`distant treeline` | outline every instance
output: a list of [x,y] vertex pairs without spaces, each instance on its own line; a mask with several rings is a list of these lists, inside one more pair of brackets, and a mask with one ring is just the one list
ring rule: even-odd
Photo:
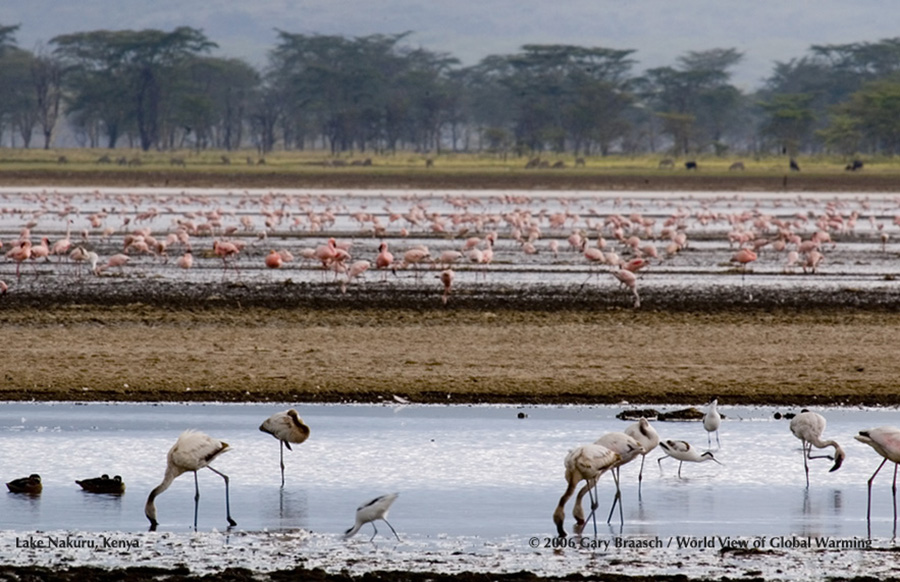
[[463,151],[529,156],[542,152],[598,155],[657,152],[675,155],[801,153],[894,155],[900,148],[900,38],[840,45],[811,46],[807,55],[774,65],[771,76],[751,94],[730,84],[730,71],[744,56],[733,48],[691,52],[675,57],[673,65],[634,73],[634,51],[564,45],[524,45],[517,54],[488,56],[475,66],[464,67],[451,55],[405,45],[406,34],[381,34],[355,38],[280,32],[262,71],[239,59],[210,56],[217,45],[197,29],[93,31],[58,36],[34,53],[16,46],[17,26],[0,26],[0,143],[13,146],[51,148],[63,123],[80,146],[97,148],[138,147],[145,150],[257,148],[262,154],[274,150],[328,149],[332,152]]

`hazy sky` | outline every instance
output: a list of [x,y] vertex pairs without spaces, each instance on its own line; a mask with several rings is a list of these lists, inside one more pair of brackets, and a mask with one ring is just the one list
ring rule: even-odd
[[743,89],[755,89],[771,72],[773,63],[803,56],[811,45],[869,42],[900,36],[900,0],[575,0],[239,0],[0,0],[0,25],[22,24],[16,39],[22,48],[31,49],[59,34],[105,29],[171,29],[182,24],[203,30],[207,37],[220,45],[217,56],[240,57],[257,66],[264,64],[267,51],[276,44],[276,28],[293,33],[356,36],[413,31],[408,43],[434,51],[451,53],[468,66],[488,55],[514,53],[524,44],[563,44],[635,50],[636,74],[650,67],[674,65],[677,57],[687,52],[719,48],[735,48],[745,54],[743,63],[734,70],[734,82]]

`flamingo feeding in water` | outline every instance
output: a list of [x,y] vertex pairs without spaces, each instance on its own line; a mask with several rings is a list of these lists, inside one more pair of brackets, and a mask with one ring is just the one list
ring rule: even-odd
[[223,453],[229,450],[229,444],[197,431],[187,430],[181,434],[167,455],[167,466],[163,481],[150,492],[145,507],[145,514],[151,524],[150,531],[155,531],[158,525],[155,498],[166,490],[177,477],[184,473],[189,471],[194,473],[195,487],[195,493],[194,530],[197,526],[199,502],[199,488],[197,472],[204,467],[223,477],[225,483],[226,517],[231,527],[237,525],[230,515],[229,484],[229,478],[223,473],[210,466],[210,463]]
[[[807,459],[827,458],[836,462],[828,472],[833,472],[840,469],[846,454],[834,440],[822,441],[821,438],[826,426],[826,420],[822,415],[804,409],[791,420],[790,429],[794,436],[802,441],[802,446],[807,488],[809,487],[809,471]],[[812,445],[820,449],[830,446],[834,447],[835,451],[834,456],[827,455],[811,456]]]
[[292,450],[291,443],[298,444],[303,443],[310,436],[310,429],[299,416],[295,409],[290,409],[286,411],[273,414],[260,425],[259,430],[270,434],[280,441],[280,451],[281,485],[284,486],[284,468],[283,451],[286,446],[288,450]]
[[[560,537],[567,535],[563,526],[565,511],[565,504],[575,491],[579,482],[586,481],[592,505],[592,513],[596,511],[597,501],[592,491],[601,475],[621,462],[621,457],[613,451],[602,445],[593,443],[580,446],[570,451],[564,459],[565,475],[567,486],[553,514],[553,519]],[[576,520],[576,529],[582,528],[586,522],[580,502],[576,502],[573,509],[573,515]],[[594,526],[596,531],[596,516],[594,515]]]

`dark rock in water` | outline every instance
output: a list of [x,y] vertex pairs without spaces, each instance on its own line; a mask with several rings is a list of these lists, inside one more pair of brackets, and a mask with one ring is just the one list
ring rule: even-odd
[[658,421],[698,421],[703,420],[704,412],[694,407],[677,410],[665,413],[660,413],[658,417]]
[[623,420],[638,420],[641,418],[646,418],[649,420],[656,420],[660,414],[654,409],[631,409],[629,410],[624,410],[616,415],[616,418]]

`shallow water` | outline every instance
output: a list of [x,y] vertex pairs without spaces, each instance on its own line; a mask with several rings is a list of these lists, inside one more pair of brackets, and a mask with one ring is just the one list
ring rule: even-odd
[[[748,286],[757,290],[788,285],[799,290],[844,287],[867,290],[893,289],[900,249],[900,201],[896,195],[858,196],[824,193],[813,195],[765,193],[478,191],[363,191],[300,190],[287,192],[159,189],[0,189],[0,240],[9,248],[29,223],[32,242],[48,237],[51,245],[71,230],[73,244],[96,250],[103,264],[113,254],[123,252],[125,236],[145,227],[160,242],[186,225],[217,224],[191,236],[195,267],[185,272],[174,264],[185,248],[179,243],[170,244],[167,257],[132,252],[127,267],[105,270],[106,279],[149,278],[189,282],[230,280],[332,284],[346,277],[324,272],[318,262],[301,260],[301,250],[324,244],[330,236],[350,245],[351,260],[374,261],[380,241],[387,240],[398,264],[406,250],[424,244],[435,259],[445,250],[462,250],[465,238],[497,232],[493,261],[486,269],[462,259],[455,264],[457,288],[482,282],[500,285],[579,284],[590,282],[613,290],[618,284],[607,265],[593,266],[565,239],[574,232],[584,232],[592,247],[600,234],[607,240],[607,248],[626,260],[634,256],[632,249],[616,239],[610,216],[627,220],[622,236],[639,235],[642,247],[652,242],[661,256],[642,272],[640,287]],[[821,246],[825,259],[814,274],[787,262],[787,252],[763,247],[745,275],[730,260],[738,246],[727,238],[730,232],[751,231],[754,239],[776,239],[778,224],[807,241],[816,230],[826,230],[838,244]],[[87,269],[57,259],[22,265],[19,285],[26,289],[38,280],[57,279],[71,283],[86,275]],[[423,276],[411,267],[393,274],[369,272],[350,285],[373,284],[389,276],[392,285],[439,287],[434,271]],[[213,238],[238,240],[246,245],[226,270],[212,251]],[[668,257],[663,229],[684,231],[689,246]],[[272,249],[290,251],[296,259],[277,270],[265,269],[264,256]],[[526,225],[535,225],[541,234],[533,240],[536,254],[526,254],[519,238],[528,238]],[[12,284],[17,264],[9,260],[0,264],[0,277]],[[90,223],[91,215],[104,215],[96,227]],[[550,252],[551,240],[559,244],[559,253]]]
[[[306,530],[337,533],[351,526],[356,505],[386,492],[401,492],[391,513],[392,523],[407,535],[475,535],[491,539],[513,534],[553,534],[550,516],[564,487],[561,461],[570,448],[626,426],[612,407],[546,407],[309,405],[299,410],[312,429],[310,440],[285,453],[286,485],[281,490],[277,440],[257,430],[260,421],[279,408],[266,405],[28,404],[6,403],[0,417],[0,452],[5,481],[32,473],[41,473],[45,489],[39,498],[13,494],[0,495],[0,523],[4,529],[23,531],[60,529],[142,531],[147,525],[142,509],[147,494],[163,477],[166,452],[183,428],[198,428],[228,442],[234,449],[213,464],[231,477],[231,505],[240,530]],[[897,410],[829,409],[826,435],[842,444],[848,455],[843,467],[831,474],[829,460],[811,461],[811,488],[806,491],[799,445],[784,420],[772,419],[773,408],[726,408],[716,456],[724,465],[685,463],[678,479],[676,460],[663,459],[659,449],[649,454],[641,496],[637,498],[637,461],[622,469],[625,527],[606,527],[605,518],[614,488],[608,476],[601,481],[601,531],[650,536],[866,535],[866,481],[881,460],[872,450],[852,438],[859,430],[896,422]],[[190,473],[179,478],[157,501],[162,531],[184,531],[192,526],[193,484]],[[223,480],[210,471],[200,471],[200,530],[225,527]],[[102,474],[122,475],[128,488],[122,497],[83,493],[73,481]],[[875,486],[873,529],[884,535],[892,530],[888,471]],[[699,423],[655,423],[663,438],[686,439],[705,450],[708,436]]]
[[[744,567],[769,572],[774,580],[791,559],[802,562],[809,579],[841,562],[850,550],[861,572],[883,571],[891,561],[860,546],[892,547],[891,472],[885,469],[875,481],[871,540],[866,525],[866,482],[881,458],[851,437],[862,429],[896,423],[896,409],[826,409],[827,435],[843,445],[848,457],[840,470],[829,474],[830,460],[811,461],[810,488],[805,487],[799,442],[790,434],[787,421],[773,419],[774,408],[719,407],[727,417],[720,430],[721,449],[712,448],[723,465],[685,463],[679,479],[676,460],[657,461],[659,449],[648,455],[641,495],[637,492],[638,461],[622,468],[624,526],[604,523],[614,490],[608,474],[601,480],[598,537],[569,538],[571,544],[594,543],[593,547],[554,548],[551,514],[565,486],[561,461],[569,449],[630,424],[614,417],[621,407],[540,406],[304,405],[297,408],[312,430],[308,441],[285,453],[286,485],[280,488],[277,441],[256,429],[264,417],[287,406],[252,404],[54,404],[4,403],[0,409],[0,453],[4,481],[36,472],[43,476],[44,491],[38,498],[4,492],[0,501],[0,556],[8,563],[129,565],[146,560],[159,565],[188,563],[198,571],[215,571],[235,564],[266,571],[303,565],[334,570],[402,569],[443,571],[530,571],[551,575],[598,570],[648,573],[667,572],[673,560],[690,561],[685,574],[721,573]],[[142,509],[148,492],[162,479],[168,449],[184,428],[196,428],[227,441],[234,449],[213,464],[231,477],[231,507],[238,526],[226,534],[222,480],[209,470],[199,472],[201,497],[198,533],[192,533],[193,485],[190,474],[181,476],[157,501],[161,528],[150,535]],[[396,541],[383,523],[373,545],[365,544],[374,531],[367,525],[348,543],[339,535],[352,524],[357,504],[392,490],[401,493],[388,517],[403,541]],[[128,489],[122,496],[84,494],[73,481],[102,474],[122,474]],[[684,439],[705,450],[708,437],[699,422],[654,424],[663,438]],[[134,545],[126,550],[26,548],[27,543],[59,543],[65,539],[102,544],[107,538]],[[765,551],[754,565],[721,550],[756,543]],[[853,549],[824,550],[790,546],[821,538],[851,545]],[[619,543],[660,543],[662,548],[614,548]],[[572,528],[571,501],[567,508],[566,528]]]

